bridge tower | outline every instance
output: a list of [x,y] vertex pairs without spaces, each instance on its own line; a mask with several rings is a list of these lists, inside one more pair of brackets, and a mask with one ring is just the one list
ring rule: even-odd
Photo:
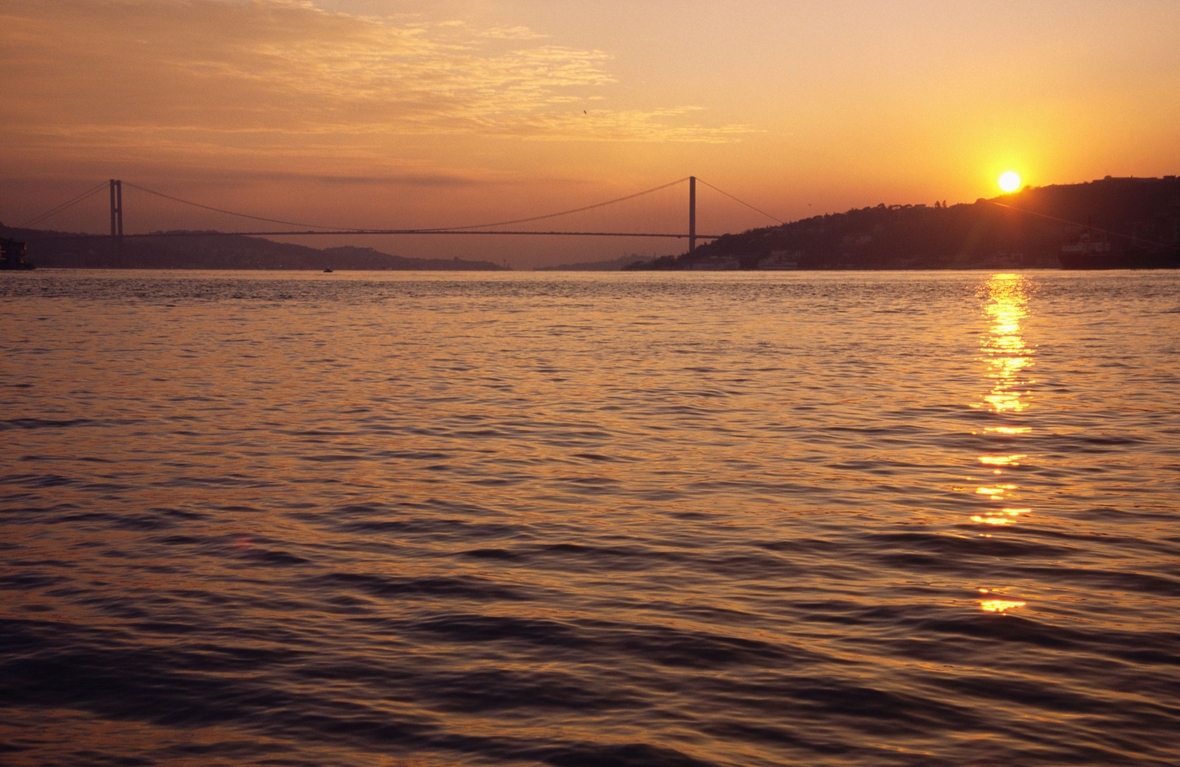
[[689,253],[694,252],[696,245],[696,182],[697,180],[695,176],[690,176],[689,181]]
[[110,186],[111,237],[117,240],[121,240],[123,235],[123,214],[121,188],[121,180],[110,179]]

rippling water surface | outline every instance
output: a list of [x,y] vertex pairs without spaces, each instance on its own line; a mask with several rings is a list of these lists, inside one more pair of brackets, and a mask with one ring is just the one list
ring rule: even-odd
[[1177,273],[577,275],[278,274],[45,272],[0,275],[0,761],[5,764],[336,765],[1176,765],[1180,760],[1180,281]]

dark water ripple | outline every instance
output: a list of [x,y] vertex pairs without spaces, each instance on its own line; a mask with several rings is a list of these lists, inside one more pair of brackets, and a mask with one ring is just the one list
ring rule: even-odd
[[0,764],[233,765],[1176,765],[1180,754],[1180,276],[1168,273],[611,275],[306,275],[42,271],[0,279],[0,554]]

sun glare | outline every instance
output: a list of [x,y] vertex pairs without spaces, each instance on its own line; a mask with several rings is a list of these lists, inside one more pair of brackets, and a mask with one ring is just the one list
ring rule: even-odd
[[1001,189],[1006,193],[1010,193],[1015,191],[1021,187],[1021,179],[1019,175],[1012,171],[1008,171],[999,176],[998,183]]

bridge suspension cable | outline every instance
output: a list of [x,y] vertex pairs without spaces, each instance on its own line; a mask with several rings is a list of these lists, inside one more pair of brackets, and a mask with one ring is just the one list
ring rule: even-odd
[[[358,229],[354,230],[255,231],[224,232],[216,231],[153,232],[122,235],[127,239],[168,238],[181,236],[186,237],[213,237],[229,235],[255,237],[283,236],[354,235],[483,235],[608,237],[686,239],[694,235],[686,233],[662,232],[637,232],[537,230],[473,230],[437,229],[431,230],[409,229]],[[39,239],[65,239],[103,237],[108,235],[63,235]],[[707,234],[695,234],[698,239],[715,240],[723,235]]]
[[780,224],[784,224],[784,221],[750,204],[727,192],[717,187],[698,177],[697,181],[702,184],[743,205],[775,221]]
[[17,228],[26,228],[40,222],[81,202],[98,193],[107,187],[107,182],[103,181],[91,189],[31,219]]
[[[527,223],[555,218],[604,207],[644,196],[685,182],[689,179],[685,177],[650,189],[602,202],[563,211],[525,218],[467,225],[414,229],[380,230],[384,232],[404,234],[417,233],[456,232]],[[231,211],[190,201],[143,187],[130,182],[124,182],[128,186],[147,193],[184,204],[221,213],[259,221],[316,229],[358,233],[377,231],[360,227],[337,227],[279,220]]]
[[338,227],[281,220],[241,213],[206,205],[194,202],[156,191],[138,185],[131,182],[123,181],[127,186],[149,194],[173,201],[199,208],[238,217],[272,223],[294,226],[306,227],[310,229],[338,230],[342,227]]
[[434,230],[418,230],[423,232],[428,231],[461,230],[478,229],[527,223],[554,218],[604,207],[637,198],[681,184],[689,180],[689,176],[640,192],[598,203],[568,210],[527,218],[489,223],[439,228]]

